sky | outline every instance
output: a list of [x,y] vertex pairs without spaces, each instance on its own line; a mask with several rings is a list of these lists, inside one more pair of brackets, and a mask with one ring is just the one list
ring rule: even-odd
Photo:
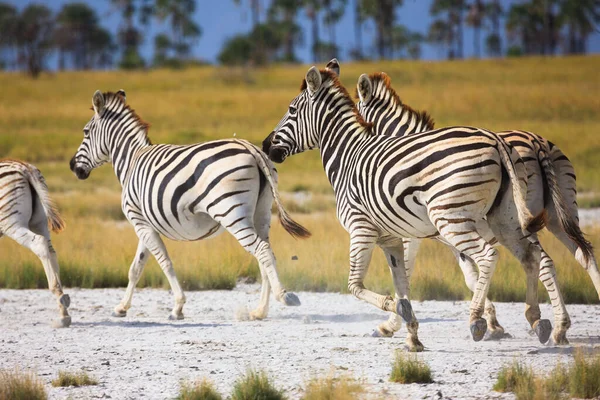
[[[237,34],[248,32],[251,28],[251,16],[247,5],[249,0],[241,0],[242,6],[237,6],[233,0],[198,0],[196,12],[193,17],[196,23],[201,26],[203,34],[192,47],[193,57],[211,62],[216,62],[218,54],[227,39]],[[433,19],[429,14],[429,9],[433,0],[404,0],[403,6],[397,9],[397,22],[405,25],[411,30],[425,34]],[[353,0],[348,0],[348,6],[343,18],[335,29],[340,53],[337,57],[342,61],[350,60],[349,52],[354,46],[354,36],[353,23],[354,13],[352,8]],[[89,4],[97,13],[100,19],[100,24],[116,35],[121,19],[119,12],[110,4],[110,0],[78,0]],[[303,11],[298,16],[297,21],[304,29],[304,43],[298,47],[296,53],[298,58],[305,63],[311,63],[310,42],[310,23]],[[145,40],[141,50],[141,55],[149,61],[153,55],[153,38],[156,34],[169,31],[166,25],[154,20],[145,32]],[[44,3],[56,12],[65,4],[74,1],[64,0],[7,0],[20,9],[31,3]],[[436,60],[445,58],[445,51],[433,45],[422,44],[422,60]],[[374,25],[370,22],[364,25],[363,40],[363,49],[369,51],[374,51]],[[474,54],[473,33],[472,28],[464,27],[464,55],[471,58]],[[600,34],[597,30],[588,40],[588,53],[600,53]],[[505,9],[518,0],[501,0]],[[260,0],[265,11],[271,0]],[[56,61],[55,56],[49,63],[51,68],[55,67]],[[325,27],[321,24],[321,35],[326,33]],[[487,34],[483,32],[482,39]],[[502,45],[506,45],[505,38]]]

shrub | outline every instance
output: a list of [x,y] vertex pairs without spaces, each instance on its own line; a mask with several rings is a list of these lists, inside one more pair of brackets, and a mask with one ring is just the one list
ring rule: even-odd
[[281,400],[285,399],[284,393],[274,387],[265,371],[256,371],[249,369],[245,375],[241,377],[235,382],[231,398],[233,400],[254,400],[258,399],[263,400]]
[[357,394],[364,392],[363,387],[358,383],[350,378],[344,377],[336,379],[332,376],[319,379],[313,379],[308,382],[302,400],[349,400],[358,399]]
[[179,395],[176,399],[183,400],[221,400],[222,398],[221,394],[217,392],[213,384],[209,380],[204,379],[200,381],[193,384],[183,383],[181,386]]
[[23,400],[43,400],[47,399],[47,394],[43,385],[36,376],[30,373],[23,373],[16,369],[12,371],[6,370],[0,370],[0,399]]
[[586,358],[582,350],[575,351],[574,361],[570,366],[568,374],[569,376],[569,388],[571,396],[581,398],[594,398],[600,396],[600,354],[587,358]]
[[97,385],[98,381],[94,378],[89,376],[85,371],[81,371],[77,373],[75,373],[64,371],[59,371],[58,377],[51,382],[54,387],[67,387],[72,386],[76,387],[93,385]]
[[419,360],[416,355],[412,356],[406,356],[399,352],[396,355],[395,361],[393,365],[390,381],[404,384],[413,383],[433,383],[430,367],[424,362]]

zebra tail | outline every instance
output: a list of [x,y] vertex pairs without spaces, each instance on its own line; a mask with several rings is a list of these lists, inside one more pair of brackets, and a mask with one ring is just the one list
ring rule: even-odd
[[271,188],[272,192],[277,208],[280,222],[285,230],[292,236],[296,238],[307,238],[311,236],[311,233],[305,228],[297,222],[293,220],[283,206],[278,192],[276,179],[274,179],[270,162],[264,153],[248,142],[244,140],[234,139],[234,141],[242,145],[252,154],[261,170],[265,176]]
[[[518,217],[521,228],[524,234],[538,232],[545,224],[545,213],[543,212],[534,218],[527,206],[526,200],[527,194],[527,176],[524,164],[518,153],[501,138],[495,134],[498,142],[498,149],[501,156],[502,163],[506,169],[512,184],[513,196],[517,210]],[[516,164],[513,159],[517,160]]]
[[26,170],[26,176],[31,186],[32,186],[40,200],[48,221],[48,227],[54,232],[59,233],[64,229],[66,225],[59,212],[57,207],[50,197],[48,192],[48,188],[44,179],[40,171],[35,167],[28,164]]
[[545,179],[553,205],[555,209],[562,229],[567,235],[580,249],[586,264],[589,264],[593,257],[593,246],[585,237],[574,217],[570,213],[565,200],[559,186],[554,165],[549,156],[549,150],[536,140],[534,143],[537,151],[538,159],[544,173]]

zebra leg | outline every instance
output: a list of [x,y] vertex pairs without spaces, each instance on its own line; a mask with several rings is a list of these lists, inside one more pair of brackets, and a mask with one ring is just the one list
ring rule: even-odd
[[[396,318],[392,319],[391,317],[377,328],[381,332],[392,331],[400,329],[400,322],[399,313],[406,322],[408,332],[406,342],[410,351],[419,352],[424,350],[424,347],[418,338],[418,329],[419,325],[409,300],[409,278],[404,266],[404,251],[403,247],[408,243],[405,243],[398,246],[390,247],[382,247],[386,257],[394,283],[396,297],[397,309]],[[416,241],[417,248],[420,241]],[[412,246],[411,242],[408,246]]]
[[453,246],[459,253],[463,253],[475,261],[479,269],[479,274],[470,307],[470,329],[474,341],[480,341],[485,335],[487,328],[487,321],[482,318],[485,306],[485,301],[489,289],[490,281],[496,266],[498,258],[498,251],[492,246],[478,233],[475,225],[472,220],[463,218],[452,219],[449,217],[437,218],[438,226],[438,230],[444,239]]
[[[479,271],[474,261],[465,255],[458,252],[455,248],[451,247],[451,249],[458,262],[465,279],[465,282],[468,288],[474,293],[475,291],[479,276]],[[485,302],[484,314],[483,315],[487,322],[487,330],[491,339],[498,339],[504,337],[505,330],[499,323],[496,316],[496,312],[494,304],[486,297]]]
[[68,313],[68,308],[70,305],[70,299],[69,295],[63,293],[59,275],[59,267],[56,253],[51,243],[46,221],[44,219],[44,224],[39,223],[32,225],[39,234],[23,226],[19,226],[4,233],[23,246],[31,250],[40,260],[44,268],[50,290],[57,298],[59,310],[60,318],[51,324],[55,327],[69,327],[71,323],[71,318]]
[[551,335],[553,343],[557,345],[564,345],[569,344],[566,334],[571,325],[570,319],[556,279],[556,271],[553,261],[537,241],[537,243],[541,250],[541,255],[539,275],[539,279],[544,284],[550,299],[552,305],[555,322],[555,326]]
[[129,308],[131,307],[131,303],[134,291],[143,271],[145,265],[148,259],[150,252],[140,239],[135,257],[130,267],[128,277],[129,279],[127,288],[124,296],[120,303],[115,307],[112,316],[115,317],[125,317]]
[[390,296],[384,296],[373,292],[366,289],[364,285],[364,279],[367,273],[373,250],[377,242],[379,234],[374,229],[362,227],[358,229],[350,229],[351,238],[350,239],[350,270],[348,282],[348,286],[349,292],[359,299],[363,300],[385,311],[392,312],[396,312],[396,301]]
[[179,320],[184,318],[182,311],[183,306],[186,300],[185,296],[182,290],[175,273],[172,262],[169,256],[166,248],[162,240],[157,232],[150,228],[143,228],[139,227],[135,230],[140,240],[152,254],[155,258],[166,276],[174,295],[175,304],[169,318],[171,320]]

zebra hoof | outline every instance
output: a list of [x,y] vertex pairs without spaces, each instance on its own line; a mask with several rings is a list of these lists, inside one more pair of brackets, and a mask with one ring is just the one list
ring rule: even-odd
[[173,321],[178,320],[182,320],[184,319],[184,315],[181,313],[177,315],[170,314],[168,318],[169,320]]
[[127,311],[123,310],[114,310],[111,314],[112,317],[121,318],[125,317],[127,315]]
[[417,338],[410,337],[406,339],[406,343],[410,352],[423,352],[424,350],[424,345],[420,342],[421,341]]
[[393,337],[394,334],[395,333],[391,331],[380,326],[379,326],[372,332],[371,336],[377,338],[381,337],[385,338],[389,338]]
[[485,338],[487,340],[499,340],[504,338],[508,336],[507,335],[504,330],[502,326],[496,325],[498,326],[488,326],[487,330],[487,334]]
[[71,324],[72,321],[70,316],[67,316],[63,317],[58,320],[52,322],[52,327],[55,328],[68,328]]
[[282,302],[287,306],[299,306],[302,304],[301,303],[297,295],[291,292],[286,292],[283,297]]
[[63,307],[68,308],[70,305],[70,297],[68,294],[64,294],[60,296],[59,301],[59,302]]
[[564,332],[553,332],[552,336],[552,340],[555,345],[566,345],[570,344],[566,336],[566,331],[562,331]]
[[540,319],[534,323],[533,328],[534,331],[538,337],[540,343],[545,344],[549,340],[552,330],[552,326],[551,322],[547,319]]
[[481,341],[485,335],[485,334],[487,330],[487,322],[484,318],[479,318],[472,322],[470,326],[470,329],[472,337],[475,342]]
[[411,322],[413,318],[413,311],[412,306],[408,299],[401,299],[397,302],[396,309],[396,313],[401,316],[403,320],[407,323]]

